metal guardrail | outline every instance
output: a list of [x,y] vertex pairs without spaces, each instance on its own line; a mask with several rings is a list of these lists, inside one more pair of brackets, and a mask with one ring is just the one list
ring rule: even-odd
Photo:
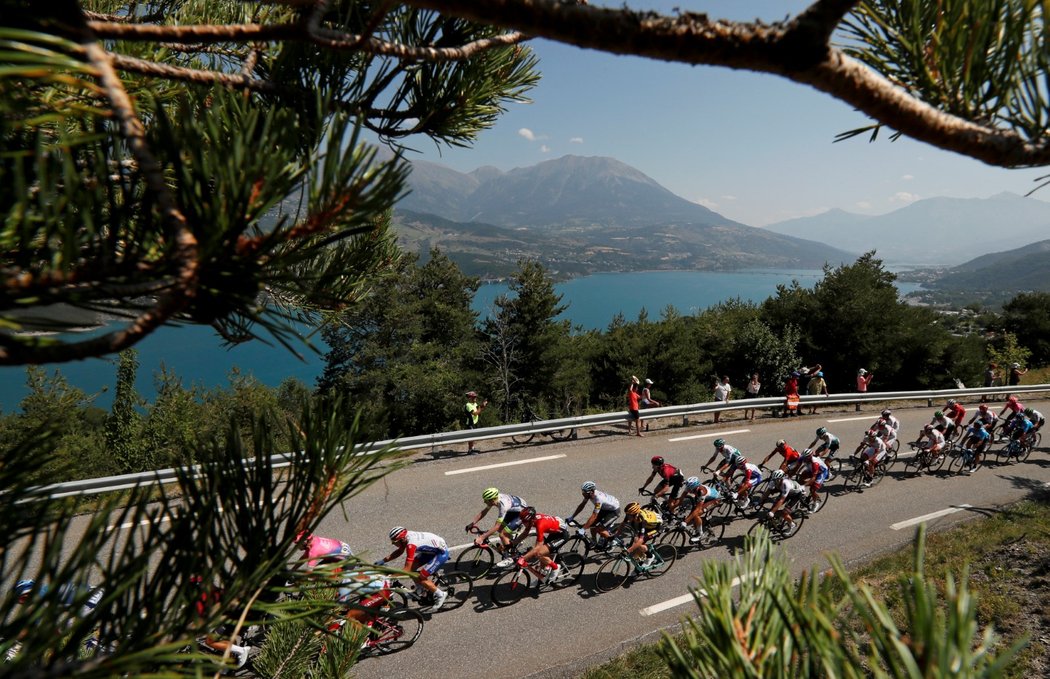
[[[609,425],[622,425],[626,421],[627,411],[620,411],[468,430],[445,432],[362,444],[356,448],[359,455],[373,454],[386,448],[407,451],[485,440],[501,439],[520,434],[536,434],[565,429],[583,429]],[[884,401],[925,400],[931,408],[934,401],[973,396],[1018,394],[1050,391],[1050,384],[1005,387],[899,392],[846,393],[827,396],[800,396],[799,408],[806,405],[837,405]],[[31,489],[25,501],[104,493],[130,489],[138,486],[171,483],[177,479],[177,469],[171,468],[153,471],[52,484]],[[773,397],[650,408],[642,411],[642,420],[681,417],[687,423],[689,416],[709,413],[755,409],[779,409],[785,407],[785,397]],[[280,454],[273,457],[273,468],[291,466],[289,454]],[[190,467],[189,471],[194,472],[198,467]]]

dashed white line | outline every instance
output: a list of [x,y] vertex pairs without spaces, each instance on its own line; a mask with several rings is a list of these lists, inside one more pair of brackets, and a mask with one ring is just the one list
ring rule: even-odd
[[871,420],[873,421],[879,417],[875,414],[863,416],[858,417],[842,418],[829,419],[825,420],[829,423],[848,422],[866,420]]
[[492,469],[531,463],[556,459],[565,458],[566,454],[553,455],[528,459],[475,467],[444,472],[445,476],[462,474]]
[[[639,611],[640,615],[645,616],[650,616],[675,607],[695,601],[693,592],[644,608]],[[730,586],[735,587],[740,584],[743,578],[737,577],[731,581]],[[695,590],[702,597],[707,597],[707,593],[704,589]],[[757,577],[756,573],[750,577]]]
[[170,521],[170,517],[163,517],[158,521],[146,520],[135,522],[129,522],[119,525],[115,524],[108,526],[106,530],[123,530],[134,527],[157,523],[164,523]]
[[677,437],[668,439],[669,442],[675,442],[684,441],[707,438],[713,438],[745,433],[749,433],[751,429],[741,429],[737,430],[733,430],[694,435],[681,437]]
[[961,504],[950,508],[931,513],[911,519],[893,524],[890,527],[894,530],[899,530],[928,521],[972,508],[971,504]]

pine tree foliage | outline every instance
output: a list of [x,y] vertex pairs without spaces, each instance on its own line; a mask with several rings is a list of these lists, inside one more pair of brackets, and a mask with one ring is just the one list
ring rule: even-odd
[[[126,349],[164,323],[209,324],[231,344],[264,335],[295,349],[300,341],[299,323],[311,324],[365,296],[399,257],[389,226],[389,209],[404,192],[408,167],[399,155],[379,157],[376,146],[364,141],[363,130],[396,145],[417,135],[439,144],[466,145],[535,83],[534,58],[517,37],[422,9],[354,0],[308,3],[175,0],[140,2],[62,0],[54,3],[6,2],[0,26],[0,197],[0,247],[4,252],[0,307],[0,364],[67,361]],[[101,336],[71,341],[13,333],[28,326],[61,329],[70,326],[69,306],[126,320]]]

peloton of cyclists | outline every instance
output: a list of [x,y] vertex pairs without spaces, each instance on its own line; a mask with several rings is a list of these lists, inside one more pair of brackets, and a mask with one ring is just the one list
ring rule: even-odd
[[531,559],[538,559],[543,569],[543,582],[548,583],[555,582],[567,576],[568,572],[560,567],[551,557],[551,550],[559,547],[568,539],[568,526],[561,517],[537,513],[533,507],[527,506],[521,511],[522,529],[512,541],[511,546],[516,547],[533,528],[536,536],[536,543],[524,554],[518,558],[518,564],[524,568]]
[[443,605],[447,597],[447,592],[438,588],[429,577],[438,571],[448,560],[450,555],[445,540],[438,535],[428,532],[410,531],[400,525],[389,530],[388,537],[396,549],[386,557],[377,561],[376,565],[381,566],[397,558],[402,554],[406,553],[406,570],[410,572],[412,579],[433,596],[433,606],[425,611],[430,613],[437,612]]
[[651,472],[644,483],[638,490],[639,494],[644,494],[647,486],[656,477],[661,478],[653,491],[653,497],[658,498],[670,492],[668,499],[668,506],[672,511],[676,508],[679,502],[678,496],[685,479],[680,469],[666,463],[663,457],[654,455],[651,459]]
[[476,528],[477,524],[493,507],[497,507],[497,518],[493,526],[476,537],[474,541],[475,546],[483,546],[491,535],[498,534],[504,558],[499,562],[495,564],[495,568],[507,568],[513,564],[513,560],[510,556],[511,552],[509,548],[513,535],[521,525],[520,513],[528,503],[519,496],[502,493],[495,487],[490,487],[483,490],[482,496],[485,506],[482,510],[466,528],[468,532]]
[[617,498],[598,489],[595,483],[591,481],[587,481],[582,484],[581,489],[583,499],[568,519],[572,521],[589,501],[593,504],[593,511],[578,532],[583,535],[586,529],[590,529],[595,545],[602,549],[611,537],[610,531],[620,514],[620,503]]

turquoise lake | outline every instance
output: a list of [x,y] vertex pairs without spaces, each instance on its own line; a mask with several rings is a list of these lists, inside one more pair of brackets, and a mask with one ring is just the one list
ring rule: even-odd
[[[584,329],[604,329],[618,312],[633,321],[644,307],[652,320],[658,319],[663,309],[672,304],[682,315],[690,315],[727,299],[738,298],[759,302],[774,294],[778,284],[789,284],[793,279],[810,288],[824,275],[818,270],[726,272],[669,271],[601,274],[571,280],[555,285],[568,307],[563,316]],[[232,369],[251,375],[264,384],[275,386],[292,376],[311,386],[324,367],[321,354],[308,354],[305,361],[299,360],[282,347],[253,342],[230,349],[223,348],[220,341],[208,327],[164,327],[138,344],[140,366],[136,387],[140,394],[150,401],[155,397],[154,375],[162,365],[182,379],[184,385],[196,384],[206,387],[225,386]],[[107,407],[111,404],[117,364],[115,358],[90,360],[45,366],[48,372],[58,371],[73,385],[96,397],[96,405]],[[0,408],[4,412],[13,412],[26,393],[24,367],[0,368]],[[505,284],[485,284],[480,287],[473,306],[483,317],[487,315],[496,297],[509,291]],[[898,286],[904,295],[918,288],[917,284],[902,283]]]

